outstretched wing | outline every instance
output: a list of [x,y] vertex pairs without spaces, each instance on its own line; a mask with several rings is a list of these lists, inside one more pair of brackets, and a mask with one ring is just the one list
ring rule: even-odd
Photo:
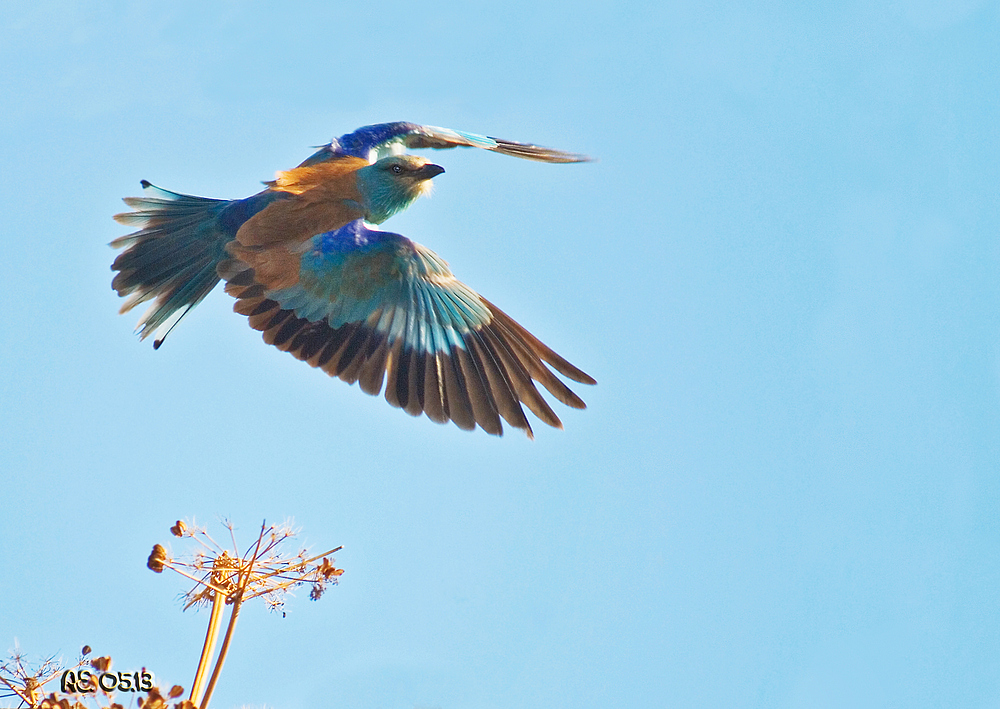
[[503,312],[455,278],[444,261],[429,250],[397,234],[370,229],[359,219],[340,229],[317,235],[297,250],[298,273],[288,274],[290,259],[274,259],[274,249],[242,253],[241,258],[223,262],[218,273],[228,281],[226,290],[238,299],[234,310],[249,317],[250,326],[262,332],[265,341],[324,371],[377,396],[385,383],[385,400],[415,416],[423,413],[436,422],[454,421],[461,429],[472,430],[477,424],[490,434],[502,435],[501,418],[532,436],[522,403],[549,426],[562,427],[558,417],[533,385],[537,381],[566,406],[583,409],[586,405],[545,364],[576,382],[592,384],[596,381],[551,350]]
[[366,126],[333,140],[303,162],[300,167],[306,166],[345,156],[359,157],[373,162],[382,157],[406,149],[476,147],[516,157],[554,163],[570,163],[590,161],[586,156],[524,143],[495,138],[443,128],[403,122],[395,122]]

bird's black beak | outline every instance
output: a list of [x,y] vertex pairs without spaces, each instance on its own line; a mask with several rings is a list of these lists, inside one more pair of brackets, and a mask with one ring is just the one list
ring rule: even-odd
[[423,180],[427,180],[445,172],[444,168],[436,164],[428,163],[416,171],[416,175]]

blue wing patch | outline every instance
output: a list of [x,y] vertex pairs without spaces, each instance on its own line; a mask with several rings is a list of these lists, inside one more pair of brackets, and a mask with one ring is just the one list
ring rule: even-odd
[[311,321],[325,320],[334,329],[348,324],[364,322],[389,338],[389,347],[401,336],[407,348],[421,348],[430,353],[441,351],[453,346],[464,347],[464,334],[490,323],[491,315],[477,294],[454,277],[446,263],[431,251],[398,234],[370,229],[358,220],[338,230],[318,235],[307,242],[302,254],[298,285],[268,293],[268,297],[300,318]]
[[385,400],[415,416],[423,413],[436,422],[454,421],[461,429],[471,429],[478,425],[491,434],[502,434],[501,418],[532,435],[521,402],[547,424],[561,428],[560,420],[534,386],[536,380],[563,403],[578,409],[586,406],[544,363],[575,381],[594,384],[594,380],[553,352],[508,316],[455,278],[445,262],[431,251],[399,235],[372,229],[358,220],[338,230],[315,236],[302,247],[298,284],[272,291],[255,281],[253,270],[238,261],[229,261],[218,270],[228,281],[226,290],[238,299],[235,310],[249,317],[251,326],[263,332],[265,341],[372,394],[379,394],[385,382]]

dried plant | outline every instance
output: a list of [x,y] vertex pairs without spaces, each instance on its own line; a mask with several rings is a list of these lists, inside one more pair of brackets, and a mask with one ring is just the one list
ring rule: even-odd
[[[310,556],[304,548],[293,555],[285,555],[279,547],[296,536],[296,531],[287,523],[277,526],[262,523],[257,539],[241,554],[236,542],[234,529],[230,521],[223,522],[232,543],[231,549],[224,548],[209,535],[206,529],[178,520],[170,531],[175,537],[193,539],[199,547],[190,557],[172,557],[162,545],[155,544],[147,562],[148,568],[160,574],[167,567],[196,583],[185,595],[185,609],[198,605],[212,605],[208,628],[199,663],[188,701],[207,709],[227,654],[241,606],[246,601],[260,596],[271,610],[283,610],[285,597],[295,586],[310,585],[310,598],[318,601],[330,584],[336,584],[343,570],[334,567],[330,556],[343,548],[338,547],[322,554]],[[215,665],[203,696],[199,699],[221,625],[224,605],[231,606],[228,625]]]
[[[190,556],[174,557],[160,544],[155,545],[146,565],[157,573],[170,569],[194,581],[195,585],[183,595],[185,609],[200,605],[211,605],[209,624],[191,692],[188,698],[177,701],[185,691],[177,684],[165,693],[154,686],[136,700],[141,709],[207,709],[227,654],[241,606],[246,601],[260,596],[271,610],[283,610],[286,596],[297,586],[310,585],[309,599],[318,600],[330,585],[335,585],[343,571],[334,566],[332,556],[341,546],[316,556],[303,549],[288,555],[280,548],[297,535],[288,522],[278,526],[262,524],[256,539],[243,553],[239,551],[232,523],[223,522],[233,547],[223,549],[203,528],[179,520],[170,530],[175,537],[194,540],[197,546]],[[0,697],[17,697],[20,706],[35,709],[124,709],[115,700],[115,691],[103,691],[99,685],[83,692],[62,685],[59,692],[51,691],[46,695],[46,685],[71,670],[75,672],[86,665],[101,674],[111,669],[111,657],[90,658],[91,648],[85,645],[76,664],[67,668],[53,656],[35,665],[29,664],[18,647],[0,667]],[[206,678],[222,622],[224,608],[230,606],[229,622],[213,670],[206,686]]]
[[[91,709],[95,707],[109,709],[124,709],[123,705],[114,701],[116,694],[114,690],[104,690],[93,674],[86,690],[82,688],[84,669],[93,670],[97,673],[105,673],[111,669],[112,663],[110,656],[91,658],[91,647],[83,646],[78,662],[67,668],[53,656],[33,667],[26,662],[24,654],[17,647],[10,655],[9,660],[0,665],[0,684],[8,691],[0,693],[0,697],[18,697],[20,701],[19,707],[31,707],[35,709]],[[147,692],[146,699],[138,698],[138,705],[144,709],[169,709],[158,688],[154,687]],[[58,677],[62,678],[59,692],[51,691],[47,696],[43,696],[43,688]],[[183,694],[183,688],[175,685],[168,693],[168,697],[176,698]],[[174,705],[173,709],[198,709],[186,700]],[[66,674],[72,674],[73,680],[67,683]],[[74,688],[67,690],[67,684]]]
[[[60,676],[64,669],[61,661],[52,656],[33,666],[26,659],[19,646],[15,644],[15,648],[10,654],[9,659],[0,665],[0,698],[18,697],[21,706],[36,707],[41,699],[45,685]],[[86,657],[91,651],[90,646],[84,646],[79,659],[74,668],[79,668],[87,662]]]

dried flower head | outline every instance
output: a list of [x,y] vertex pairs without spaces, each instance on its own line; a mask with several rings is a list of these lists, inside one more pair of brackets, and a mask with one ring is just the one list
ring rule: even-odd
[[312,587],[310,591],[310,599],[315,601],[320,599],[323,594],[326,590],[328,584],[336,584],[338,581],[338,577],[344,573],[343,569],[337,569],[325,556],[320,564],[316,568],[316,578],[312,583]]
[[84,646],[79,659],[74,665],[64,668],[61,661],[52,656],[35,665],[28,663],[16,643],[15,648],[6,661],[0,664],[0,698],[17,697],[22,704],[32,707],[45,706],[47,701],[50,706],[61,706],[70,707],[69,702],[63,699],[58,699],[54,693],[49,697],[42,697],[45,685],[61,676],[65,669],[78,669],[87,663],[86,656],[90,651],[89,646]]
[[[166,567],[195,582],[195,586],[184,594],[185,609],[195,605],[212,605],[208,630],[189,698],[176,705],[179,709],[207,709],[230,646],[236,622],[243,602],[261,596],[271,610],[281,610],[285,597],[294,587],[304,584],[312,584],[311,598],[318,599],[329,584],[336,584],[343,570],[335,568],[328,557],[342,547],[311,557],[304,548],[293,555],[284,553],[280,547],[296,533],[288,523],[277,526],[262,524],[256,540],[242,553],[236,541],[233,525],[227,521],[223,523],[229,534],[232,545],[228,550],[212,539],[207,530],[192,523],[177,521],[170,531],[174,536],[192,538],[200,547],[187,557],[174,558],[160,544],[154,547],[147,564],[153,571],[160,572]],[[230,606],[228,625],[210,678],[206,680],[225,605]],[[158,693],[155,698],[152,693],[142,709],[162,709],[164,701]]]
[[[145,698],[141,697],[137,698],[137,703],[140,709],[168,709],[170,706],[158,688],[154,687],[148,691]],[[175,698],[183,693],[183,689],[178,686],[174,686],[169,695],[170,698]],[[176,694],[173,692],[178,689],[181,691]]]
[[147,560],[147,567],[157,573],[162,573],[165,560],[166,562],[166,552],[163,546],[155,544]]
[[339,551],[340,547],[312,557],[304,548],[293,554],[284,553],[280,547],[297,533],[289,523],[275,526],[263,523],[255,541],[243,552],[238,549],[232,524],[227,521],[223,523],[232,541],[231,549],[224,548],[212,539],[204,528],[178,521],[171,529],[172,534],[193,538],[200,547],[188,558],[172,558],[161,545],[155,545],[146,565],[157,573],[167,567],[197,582],[185,595],[186,607],[210,604],[215,593],[220,593],[230,605],[237,598],[241,602],[258,597],[265,597],[267,605],[274,611],[283,608],[285,595],[293,588],[305,584],[313,586],[309,597],[318,599],[330,584],[336,584],[343,570],[335,568],[329,555]]

